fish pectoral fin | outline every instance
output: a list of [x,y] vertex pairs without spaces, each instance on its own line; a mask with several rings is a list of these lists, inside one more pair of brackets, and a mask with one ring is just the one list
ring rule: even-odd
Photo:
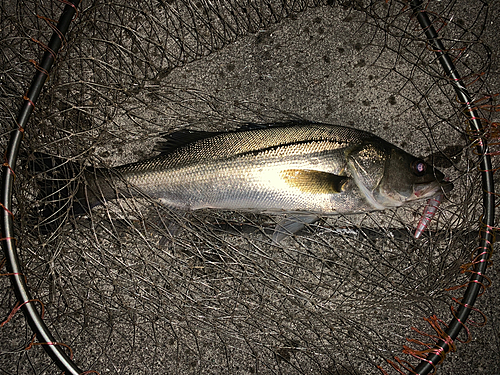
[[296,233],[302,229],[308,224],[311,224],[320,219],[317,215],[310,214],[312,215],[308,215],[294,216],[288,217],[280,221],[276,226],[274,231],[272,240],[275,245],[279,244],[283,239]]
[[281,171],[281,177],[287,184],[300,190],[306,193],[321,194],[333,194],[342,192],[344,186],[348,179],[346,176],[339,176],[331,173],[312,170],[292,169],[289,169]]

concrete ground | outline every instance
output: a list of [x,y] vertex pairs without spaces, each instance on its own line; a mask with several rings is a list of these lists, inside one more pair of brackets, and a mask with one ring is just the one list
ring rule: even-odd
[[[148,71],[140,50],[124,42],[123,60],[108,59],[114,43],[100,49],[102,39],[121,38],[117,35],[96,33],[79,44],[78,32],[69,35],[68,51],[46,90],[52,96],[37,113],[26,141],[31,149],[67,156],[77,156],[102,166],[114,166],[149,157],[160,133],[186,127],[202,130],[228,130],[247,122],[271,122],[298,119],[351,126],[371,132],[417,156],[427,157],[457,184],[444,209],[441,224],[449,233],[449,243],[430,238],[427,242],[373,240],[380,248],[333,235],[335,227],[350,225],[350,218],[330,219],[278,247],[268,246],[263,238],[245,234],[213,236],[214,229],[202,221],[205,214],[172,217],[190,222],[167,248],[154,242],[166,231],[155,229],[158,222],[149,217],[155,206],[97,208],[92,219],[76,219],[76,227],[67,227],[57,239],[38,238],[21,225],[26,235],[22,259],[33,273],[30,285],[47,306],[48,318],[59,340],[70,343],[80,368],[106,374],[173,373],[258,374],[355,374],[378,373],[374,366],[399,353],[414,326],[433,334],[421,318],[436,314],[446,322],[450,321],[450,295],[442,291],[463,281],[457,263],[467,262],[467,251],[459,244],[468,220],[475,226],[481,192],[475,176],[475,161],[454,94],[430,51],[401,3],[382,2],[372,8],[380,17],[368,16],[358,9],[363,2],[347,1],[341,5],[312,8],[242,37],[207,56],[174,69],[166,68]],[[499,53],[500,4],[492,1],[486,12],[481,1],[431,1],[429,6],[451,25],[443,30],[445,44],[453,43],[453,54],[462,56],[457,65],[463,74],[487,72],[483,78],[469,87],[478,96],[500,92]],[[493,283],[475,305],[489,319],[485,327],[470,327],[471,342],[458,345],[438,369],[439,374],[500,374],[500,359],[498,266],[495,253],[487,275]],[[20,315],[0,330],[0,374],[46,374],[58,371],[39,347],[23,351],[30,334]],[[4,88],[2,102],[2,129],[11,129],[12,98],[24,92],[9,77],[29,77],[30,65],[16,65],[6,49],[0,74]],[[353,227],[411,229],[423,207],[418,206],[392,214],[373,216],[376,224],[365,218],[353,219]],[[207,216],[209,221],[255,223],[262,227],[272,219],[249,215]],[[1,316],[6,317],[15,302],[6,277],[2,279]],[[92,22],[99,23],[91,5],[83,3],[79,31],[92,30]],[[2,9],[5,24],[17,25],[6,1]],[[94,82],[82,97],[72,96],[82,82]],[[486,113],[492,122],[499,120],[497,113]],[[131,31],[120,36],[133,41]],[[87,70],[96,61],[97,70]]]

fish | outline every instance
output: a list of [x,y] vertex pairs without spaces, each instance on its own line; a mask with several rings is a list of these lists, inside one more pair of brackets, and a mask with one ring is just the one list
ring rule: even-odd
[[[275,241],[296,232],[308,223],[314,222],[319,216],[371,212],[400,206],[450,192],[454,185],[445,179],[444,174],[427,163],[371,133],[345,126],[303,121],[277,124],[249,125],[236,130],[223,132],[208,132],[184,129],[166,135],[156,148],[158,154],[146,160],[109,168],[95,168],[76,165],[72,162],[61,163],[58,157],[37,154],[35,171],[41,173],[45,170],[41,190],[51,203],[44,211],[43,216],[53,217],[65,207],[80,215],[110,200],[145,195],[169,207],[184,210],[214,209],[272,214],[288,214],[289,218],[277,225]],[[74,186],[68,184],[61,186],[62,176],[82,175],[84,182]],[[60,170],[60,164],[65,165],[65,171]],[[54,178],[53,172],[60,173]]]

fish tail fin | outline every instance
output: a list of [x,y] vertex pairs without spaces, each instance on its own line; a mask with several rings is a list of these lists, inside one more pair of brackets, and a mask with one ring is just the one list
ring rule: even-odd
[[103,174],[99,169],[86,167],[72,160],[41,153],[34,153],[28,162],[29,171],[36,181],[38,209],[38,228],[43,235],[52,232],[64,223],[68,217],[77,217],[89,213],[91,208],[102,203],[103,199],[96,192],[93,187],[99,186],[99,180]]

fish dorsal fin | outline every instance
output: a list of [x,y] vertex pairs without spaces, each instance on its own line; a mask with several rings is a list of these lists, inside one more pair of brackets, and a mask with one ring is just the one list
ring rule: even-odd
[[280,174],[282,179],[290,186],[297,188],[305,193],[320,194],[330,194],[339,193],[343,191],[344,184],[348,181],[348,177],[344,176],[339,176],[331,173],[312,170],[292,169],[282,170]]
[[238,132],[239,131],[257,130],[259,129],[274,128],[294,126],[305,126],[319,124],[313,121],[296,119],[287,120],[279,121],[268,123],[255,123],[249,122],[242,125],[234,131]]
[[194,142],[221,134],[220,132],[210,132],[194,130],[186,129],[182,129],[162,136],[164,140],[157,143],[154,150],[163,154],[168,154],[174,151],[180,147],[185,146]]
[[288,121],[271,123],[247,123],[236,129],[231,131],[221,132],[211,132],[187,129],[183,129],[170,133],[162,135],[163,141],[158,142],[153,151],[159,152],[162,154],[169,154],[181,147],[191,144],[195,142],[222,134],[236,133],[254,130],[260,130],[268,128],[276,128],[290,126],[296,126],[301,125],[305,126],[315,124],[314,122],[293,120]]

